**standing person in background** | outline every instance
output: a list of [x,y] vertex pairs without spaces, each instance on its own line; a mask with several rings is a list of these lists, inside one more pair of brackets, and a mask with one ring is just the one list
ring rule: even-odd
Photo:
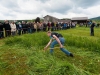
[[61,26],[61,30],[64,30],[64,23],[62,21]]
[[27,22],[22,21],[22,30],[23,28],[22,34],[26,34],[27,32],[27,28],[28,30],[26,23]]
[[67,23],[64,23],[64,30],[67,29]]
[[53,54],[53,50],[55,45],[58,44],[60,45],[60,50],[66,54],[67,55],[73,57],[73,54],[64,48],[63,47],[63,46],[65,42],[65,40],[61,34],[54,32],[48,31],[47,34],[50,38],[50,40],[46,46],[45,48],[44,46],[44,50],[46,50],[49,46],[50,44],[50,53]]
[[3,26],[3,25],[0,21],[0,38],[3,38],[4,37]]
[[43,26],[43,31],[46,31],[47,27],[47,25],[44,21]]
[[58,27],[59,25],[57,21],[56,24],[56,30],[60,29]]
[[48,31],[49,31],[51,27],[51,23],[49,22],[47,23]]
[[54,31],[54,22],[51,22],[51,31]]
[[15,36],[16,34],[16,28],[17,30],[16,25],[14,22],[12,22],[10,23],[11,31],[12,36]]
[[36,23],[37,27],[37,32],[41,31],[40,30],[40,25],[42,25],[38,22]]
[[30,22],[30,30],[32,34],[34,31],[34,23],[32,22]]
[[43,31],[43,22],[40,22],[40,31]]
[[33,26],[34,24],[34,32],[38,31],[37,30],[37,24],[34,22]]
[[90,29],[91,33],[89,34],[92,36],[94,36],[94,29],[95,23],[92,23]]
[[8,20],[5,20],[4,24],[3,25],[5,29],[5,37],[7,37],[11,35],[11,28]]
[[31,25],[28,21],[26,24],[27,28],[27,32],[30,33],[31,33]]
[[21,35],[22,30],[22,26],[20,21],[17,26],[18,34],[19,35]]

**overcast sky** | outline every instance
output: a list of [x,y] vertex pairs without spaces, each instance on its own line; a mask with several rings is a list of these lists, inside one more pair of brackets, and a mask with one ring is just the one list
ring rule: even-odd
[[80,17],[86,17],[90,18],[100,16],[100,0],[0,0],[0,20],[9,20],[14,19],[12,20],[31,19],[35,19],[37,17],[41,17],[41,18],[47,15],[49,15],[59,18],[65,18]]

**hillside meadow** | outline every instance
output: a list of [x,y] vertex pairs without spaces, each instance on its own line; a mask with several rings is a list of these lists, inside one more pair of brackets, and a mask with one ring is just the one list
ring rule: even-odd
[[[66,39],[65,48],[67,49],[74,54],[74,57],[69,57],[59,50],[60,49],[55,49],[54,51],[54,55],[51,55],[49,52],[49,48],[45,53],[43,49],[46,44],[48,43],[49,39],[49,37],[47,37],[46,32],[40,32],[31,34],[27,34],[19,36],[5,38],[0,40],[0,75],[100,75],[100,28],[95,28],[95,31],[94,36],[90,36],[90,28],[88,27],[76,27],[78,28],[74,28],[66,30],[56,31],[62,34],[65,38]],[[59,46],[58,44],[57,47]]]

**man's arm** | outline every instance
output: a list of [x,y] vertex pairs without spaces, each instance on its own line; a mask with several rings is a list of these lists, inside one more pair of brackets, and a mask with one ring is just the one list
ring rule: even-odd
[[53,36],[56,40],[60,46],[61,49],[63,46],[57,36],[53,35]]
[[44,50],[46,50],[51,43],[52,41],[52,39],[50,39],[50,40],[46,46],[45,48],[44,46]]

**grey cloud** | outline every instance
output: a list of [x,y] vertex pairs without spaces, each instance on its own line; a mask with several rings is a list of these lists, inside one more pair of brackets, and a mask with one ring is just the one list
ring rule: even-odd
[[39,1],[43,3],[51,0],[37,0],[35,1]]
[[[9,16],[10,20],[12,18],[15,19],[16,19],[17,15],[16,17],[16,14],[9,13],[6,13],[2,14],[3,16],[2,20],[3,19],[8,19]],[[11,17],[11,18],[10,18],[10,17]]]
[[17,16],[14,14],[10,13],[6,13],[3,15],[8,16]]
[[55,7],[57,8],[53,8],[45,9],[49,12],[53,12],[51,13],[55,12],[59,13],[64,14],[69,10],[72,8],[69,6],[62,6],[59,8]]
[[97,2],[100,2],[100,0],[79,0],[75,1],[77,0],[72,0],[75,6],[78,7],[86,8],[92,6],[93,6],[99,3]]
[[47,12],[51,12],[52,13],[56,12],[61,14],[65,14],[67,12],[71,9],[72,9],[72,4],[68,4],[67,1],[64,0],[64,2],[60,1],[60,0],[57,2],[58,1],[54,2],[56,1],[52,2],[54,1],[52,0],[53,1],[49,3],[49,1],[44,8]]
[[17,0],[0,0],[0,4],[3,4],[1,5],[10,9],[14,8],[18,8],[19,7],[16,1]]
[[82,13],[84,12],[78,9],[80,7],[83,9],[85,9],[89,7],[94,6],[100,3],[100,0],[91,0],[93,1],[87,0],[81,0],[75,1],[77,0],[71,0],[71,4],[69,5],[67,5],[67,3],[63,5],[62,3],[61,6],[59,2],[60,7],[57,7],[56,5],[51,8],[47,8],[45,9],[49,12],[53,12],[51,13],[56,12],[62,14],[66,14],[67,13],[71,10],[73,11],[71,12],[78,13]]
[[27,10],[15,9],[12,10],[17,13],[19,13],[23,14],[21,13],[33,15],[34,14],[40,13],[40,11],[36,11],[30,10],[29,11]]
[[[90,7],[93,6],[98,5],[100,2],[99,0],[68,0],[71,2],[67,2],[67,0],[25,0],[19,1],[21,0],[17,1],[19,0],[0,0],[0,4],[2,7],[0,8],[5,7],[5,10],[4,11],[2,10],[4,13],[1,13],[5,16],[17,17],[16,16],[18,12],[19,15],[19,13],[23,14],[27,14],[31,15],[36,14],[41,14],[41,11],[46,11],[48,13],[59,13],[65,15],[70,12],[77,13],[81,14],[79,13],[84,13],[82,10],[78,9],[79,7],[83,9],[84,9],[85,12],[85,9]],[[29,2],[27,1],[33,2],[33,3],[32,7],[36,1],[35,7],[36,5],[37,9],[29,9],[29,11],[27,7],[27,9],[22,9],[25,7],[23,7],[24,5],[23,4]],[[21,2],[19,5],[18,2]],[[22,5],[21,7],[21,4],[22,2]],[[86,12],[85,14],[87,14]],[[41,5],[38,5],[39,4]]]

